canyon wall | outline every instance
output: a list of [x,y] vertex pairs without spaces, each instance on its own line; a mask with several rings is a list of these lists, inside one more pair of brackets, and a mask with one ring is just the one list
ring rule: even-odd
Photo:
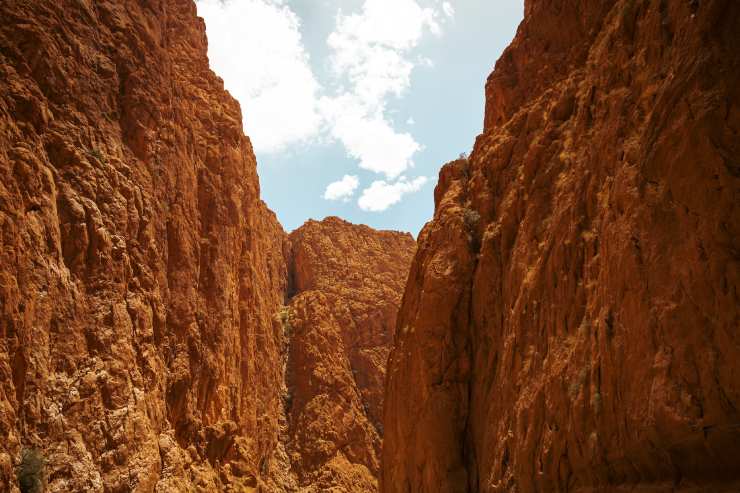
[[3,1],[0,6],[0,228],[3,240],[0,255],[0,407],[0,482],[4,490],[16,481],[13,469],[22,448],[39,448],[45,457],[49,491],[169,491],[194,488],[216,491],[231,483],[235,489],[256,486],[259,467],[274,450],[280,406],[278,359],[283,336],[273,318],[283,300],[288,278],[283,251],[288,246],[282,228],[260,200],[254,154],[242,130],[240,109],[208,66],[204,26],[191,1]]
[[435,215],[421,233],[399,315],[395,345],[387,371],[381,489],[387,492],[580,491],[737,491],[740,478],[740,338],[738,253],[740,249],[740,3],[730,0],[561,0],[525,0],[525,18],[509,48],[503,53],[486,85],[485,124],[470,157],[444,166],[435,193]]
[[208,66],[205,27],[191,0],[66,0],[61,2],[9,0],[0,4],[0,341],[0,490],[18,492],[17,471],[25,450],[36,450],[46,463],[43,480],[48,491],[322,491],[333,488],[355,491],[377,490],[384,374],[397,309],[415,245],[409,234],[378,232],[335,219],[309,223],[289,237],[260,199],[255,159],[249,139],[243,135],[241,110]]
[[328,218],[321,222],[309,221],[289,236],[292,249],[292,299],[283,312],[283,319],[290,343],[286,369],[286,411],[287,415],[286,446],[298,487],[307,492],[339,491],[356,492],[376,492],[381,450],[383,396],[386,364],[393,339],[397,313],[407,274],[416,245],[410,234],[387,231],[376,231],[366,226],[350,224],[338,218]]

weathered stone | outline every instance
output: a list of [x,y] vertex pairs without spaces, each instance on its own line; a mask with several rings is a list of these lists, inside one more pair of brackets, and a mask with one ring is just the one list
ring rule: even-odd
[[375,230],[363,225],[353,225],[334,216],[320,222],[309,221],[291,234],[294,295],[284,313],[284,324],[291,335],[287,371],[288,450],[299,485],[307,491],[323,492],[335,487],[341,491],[364,492],[377,490],[382,434],[382,415],[385,369],[392,342],[398,308],[409,267],[416,245],[410,234]]
[[421,233],[398,320],[396,342],[388,368],[382,479],[382,491],[737,491],[740,474],[740,368],[738,270],[740,227],[740,138],[740,4],[730,0],[675,1],[526,0],[524,21],[487,82],[484,133],[477,139],[471,157],[444,166],[435,193],[435,217]]
[[260,200],[253,151],[241,128],[241,110],[208,67],[204,26],[191,1],[3,1],[0,10],[0,260],[0,490],[16,490],[15,469],[23,449],[37,447],[45,456],[48,491],[151,491],[240,489],[255,484],[260,462],[271,455],[276,441],[282,374],[277,365],[284,335],[273,328],[273,315],[283,302],[288,278],[283,252],[287,238],[275,218]]

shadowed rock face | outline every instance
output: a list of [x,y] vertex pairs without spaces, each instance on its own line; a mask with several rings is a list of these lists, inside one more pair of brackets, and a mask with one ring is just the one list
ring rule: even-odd
[[396,345],[389,362],[384,417],[382,491],[629,491],[638,487],[645,491],[736,491],[740,470],[740,353],[738,300],[740,235],[740,36],[740,3],[728,0],[676,1],[625,0],[619,1],[529,0],[516,38],[500,59],[486,86],[485,128],[469,158],[443,167],[435,194],[435,219],[422,230],[399,315]]
[[291,234],[294,296],[285,312],[286,328],[290,333],[290,347],[287,364],[287,382],[288,450],[299,485],[307,491],[328,491],[333,485],[340,491],[364,492],[377,490],[382,431],[382,416],[385,369],[393,338],[397,312],[411,259],[416,245],[410,234],[387,231],[376,231],[364,226],[351,224],[337,218],[328,218],[321,222],[310,221]]
[[[14,470],[24,449],[37,448],[45,460],[47,491],[322,491],[336,486],[351,491],[376,490],[379,467],[383,382],[396,314],[415,243],[408,234],[378,232],[335,219],[309,223],[288,237],[260,199],[254,154],[242,130],[240,109],[208,66],[204,26],[190,0],[32,2],[11,0],[0,3],[0,419],[0,491],[19,491]],[[283,309],[291,278],[299,292],[287,311]]]

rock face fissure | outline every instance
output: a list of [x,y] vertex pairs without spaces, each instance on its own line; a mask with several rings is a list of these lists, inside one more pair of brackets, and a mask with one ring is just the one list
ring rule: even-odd
[[381,490],[386,492],[571,491],[737,491],[740,478],[740,327],[738,291],[740,238],[740,3],[730,0],[672,1],[648,0],[525,0],[525,19],[487,82],[484,130],[469,158],[449,163],[442,169],[435,192],[435,218],[422,230],[398,318],[397,338],[387,370]]
[[240,109],[207,64],[205,28],[191,0],[72,0],[60,2],[11,0],[0,2],[0,377],[0,491],[26,491],[40,480],[48,491],[321,491],[336,487],[359,492],[377,490],[384,372],[398,305],[415,245],[410,235],[374,231],[332,218],[307,225],[288,236],[260,199],[255,160],[249,139],[243,135]]

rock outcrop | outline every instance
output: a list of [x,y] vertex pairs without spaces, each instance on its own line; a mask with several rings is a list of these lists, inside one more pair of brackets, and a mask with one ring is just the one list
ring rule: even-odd
[[738,253],[740,249],[740,3],[730,0],[655,1],[526,0],[524,21],[487,82],[485,124],[469,159],[444,166],[435,193],[435,216],[422,232],[399,314],[395,345],[388,368],[382,479],[382,491],[737,491],[740,470],[740,316]]
[[[48,491],[323,491],[331,488],[362,492],[377,488],[384,372],[397,309],[415,244],[409,235],[371,230],[334,219],[308,224],[289,237],[260,199],[254,153],[242,130],[240,109],[207,64],[205,28],[191,0],[0,1],[0,338],[0,490],[18,492],[16,470],[26,450],[25,475],[32,481],[42,476]],[[33,457],[45,460],[44,471],[34,471]],[[284,308],[292,284],[300,293]]]
[[279,388],[282,376],[276,364],[284,341],[272,318],[283,300],[288,278],[282,249],[288,246],[282,228],[260,200],[254,154],[242,130],[240,109],[208,66],[204,26],[191,1],[5,1],[0,4],[0,224],[2,239],[0,255],[0,483],[4,492],[16,482],[13,467],[23,448],[40,448],[45,459],[49,491],[148,491],[240,489],[257,486],[260,465],[273,451],[282,403]]
[[302,491],[330,491],[365,492],[376,491],[381,449],[383,396],[386,364],[391,347],[401,295],[416,244],[410,234],[387,231],[376,231],[361,225],[353,225],[338,218],[328,218],[321,222],[309,221],[289,236],[292,249],[292,299],[281,315],[290,340],[286,371],[287,450],[298,485]]

